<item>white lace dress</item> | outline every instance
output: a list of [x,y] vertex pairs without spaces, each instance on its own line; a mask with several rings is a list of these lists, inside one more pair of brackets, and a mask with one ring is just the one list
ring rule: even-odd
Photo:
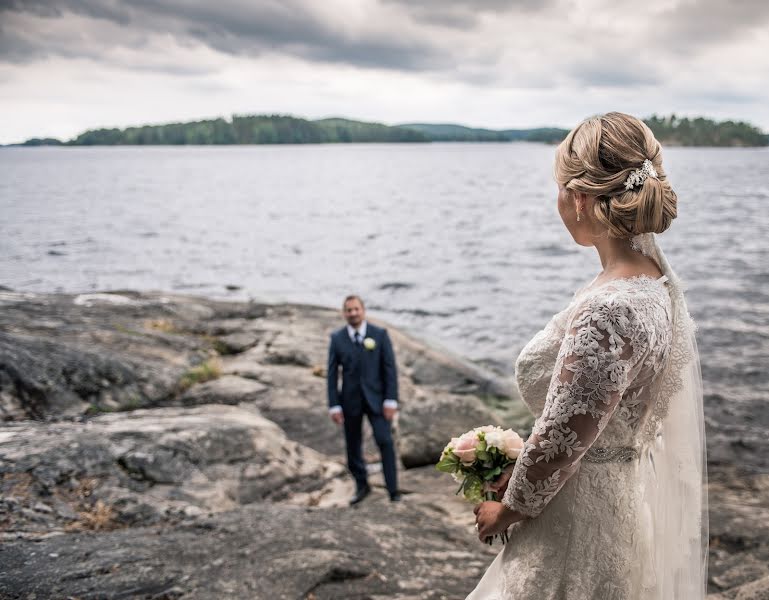
[[510,527],[510,541],[496,558],[468,600],[637,600],[644,597],[642,564],[651,551],[648,518],[640,509],[639,460],[644,442],[644,428],[654,419],[654,403],[649,391],[669,358],[672,338],[671,303],[665,276],[656,279],[643,275],[590,286],[577,292],[568,307],[559,313],[525,346],[516,363],[516,377],[524,401],[538,418],[514,470],[503,503],[530,517]]

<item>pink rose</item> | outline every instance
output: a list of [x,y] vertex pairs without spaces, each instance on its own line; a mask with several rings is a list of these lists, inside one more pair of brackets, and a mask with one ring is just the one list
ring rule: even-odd
[[524,443],[521,437],[511,429],[508,429],[503,432],[503,450],[505,454],[509,459],[514,460],[518,458],[523,448]]
[[479,441],[474,432],[468,432],[459,437],[454,445],[453,452],[463,464],[472,464],[476,458],[476,448]]
[[454,437],[456,438],[451,438],[450,442],[446,445],[442,453],[442,458],[448,454],[449,452],[453,452],[456,444],[458,442],[459,438]]

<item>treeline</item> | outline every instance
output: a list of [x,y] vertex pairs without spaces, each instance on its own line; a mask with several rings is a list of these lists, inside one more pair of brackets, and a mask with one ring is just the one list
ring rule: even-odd
[[262,115],[246,116],[234,115],[230,121],[222,118],[200,121],[124,128],[104,128],[87,131],[66,142],[48,138],[33,138],[22,144],[27,146],[54,145],[90,146],[95,145],[208,145],[263,144],[352,143],[402,143],[448,141],[478,141],[485,142],[532,141],[553,143],[562,140],[567,131],[555,128],[544,128],[525,130],[501,130],[475,129],[457,125],[414,124],[394,126],[336,118],[323,119],[313,121],[285,115]]
[[312,121],[289,116],[274,115],[241,116],[235,115],[232,120],[218,119],[119,129],[100,129],[87,131],[70,141],[67,145],[221,145],[244,144],[281,144],[395,142],[426,142],[430,141],[425,135],[417,131],[373,123],[366,123],[342,119],[327,119]]
[[523,141],[553,143],[558,143],[566,136],[568,130],[557,128],[518,129],[496,130],[473,128],[450,124],[404,124],[399,127],[413,129],[421,132],[429,137],[431,141],[495,142]]
[[29,146],[58,146],[63,145],[63,142],[55,138],[32,138],[20,145]]
[[[52,145],[196,145],[277,144],[397,142],[401,143],[447,141],[468,142],[500,142],[521,141],[559,143],[566,135],[568,130],[557,128],[515,129],[499,130],[472,128],[451,124],[408,124],[393,126],[335,118],[312,121],[286,115],[258,115],[246,116],[234,115],[230,121],[223,118],[191,122],[137,127],[89,130],[66,142],[50,138],[33,138],[21,145],[29,146]],[[687,146],[769,146],[769,136],[748,123],[729,121],[718,122],[703,118],[678,118],[675,114],[665,118],[654,115],[645,121],[663,144]]]
[[670,145],[693,146],[764,146],[769,145],[769,135],[765,134],[759,129],[745,122],[737,122],[729,120],[720,122],[704,118],[679,118],[674,114],[668,117],[652,116],[644,120],[660,142]]

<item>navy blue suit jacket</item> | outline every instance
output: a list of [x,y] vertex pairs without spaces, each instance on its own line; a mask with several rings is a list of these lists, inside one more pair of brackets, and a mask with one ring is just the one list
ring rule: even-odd
[[[384,399],[398,400],[398,396],[396,364],[391,342],[386,330],[367,322],[366,338],[372,338],[376,345],[374,349],[369,350],[357,345],[350,339],[346,326],[331,334],[329,349],[327,375],[328,401],[329,407],[341,405],[344,413],[350,415],[360,414],[363,410],[365,401],[375,414],[382,414]],[[340,365],[342,369],[342,386],[340,391],[338,387],[338,373]]]

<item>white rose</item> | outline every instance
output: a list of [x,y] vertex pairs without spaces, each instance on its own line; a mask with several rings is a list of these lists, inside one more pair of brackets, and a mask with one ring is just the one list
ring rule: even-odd
[[492,425],[488,425],[486,426],[476,427],[476,428],[471,431],[473,431],[477,433],[487,433],[495,430],[499,428]]
[[503,432],[500,430],[488,431],[490,432],[485,433],[485,440],[488,448],[494,447],[498,449],[503,452],[505,451],[505,442]]
[[509,459],[514,460],[518,458],[523,448],[524,442],[520,436],[510,428],[502,432],[503,443],[503,447],[501,448]]
[[375,349],[376,345],[376,343],[374,339],[370,337],[368,337],[363,340],[363,344],[365,348],[366,349],[370,351]]

